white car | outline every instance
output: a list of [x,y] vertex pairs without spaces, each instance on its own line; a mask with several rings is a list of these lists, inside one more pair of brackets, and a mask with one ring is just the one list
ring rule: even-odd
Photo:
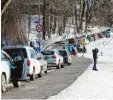
[[40,62],[42,69],[45,73],[46,75],[48,70],[47,66],[47,62],[44,57],[41,53],[39,53],[37,54],[38,58],[38,59]]
[[60,52],[56,49],[52,50],[45,50],[40,52],[44,55],[44,56],[47,61],[48,65],[48,67],[56,67],[58,69],[62,67],[64,67],[64,63],[63,58],[59,53]]
[[12,58],[14,53],[18,54],[18,52],[21,52],[23,55],[24,59],[24,63],[26,67],[28,76],[30,76],[30,80],[33,80],[31,81],[35,80],[35,79],[38,74],[38,77],[41,77],[41,74],[42,70],[40,62],[36,59],[38,59],[37,56],[37,55],[34,49],[28,46],[7,46],[9,47],[4,47],[3,50],[7,52]]
[[11,73],[9,62],[11,61],[7,60],[7,59],[5,55],[5,52],[1,51],[1,72],[0,70],[1,74],[1,91],[4,92],[6,91],[7,84],[9,83],[11,75],[10,73]]
[[2,51],[1,52],[1,67],[0,65],[1,71],[1,91],[4,92],[6,91],[7,85],[8,84],[10,83],[8,82],[12,82],[14,86],[15,87],[19,87],[18,81],[26,81],[27,79],[27,73],[25,67],[23,63],[23,59],[21,55],[20,58],[20,60],[18,60],[14,61],[6,52]]

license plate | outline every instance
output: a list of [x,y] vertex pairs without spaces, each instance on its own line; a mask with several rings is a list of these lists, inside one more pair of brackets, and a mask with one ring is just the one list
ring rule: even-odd
[[49,59],[49,57],[45,57],[45,59]]

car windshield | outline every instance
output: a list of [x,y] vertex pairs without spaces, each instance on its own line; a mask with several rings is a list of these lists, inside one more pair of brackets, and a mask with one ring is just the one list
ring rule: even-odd
[[14,56],[20,52],[22,53],[24,58],[27,58],[27,54],[25,49],[23,48],[17,48],[15,49],[4,49],[4,51],[6,51],[12,58],[16,57]]
[[65,56],[67,56],[67,52],[65,51],[59,50],[60,55]]
[[44,55],[54,55],[54,51],[42,51],[41,53]]

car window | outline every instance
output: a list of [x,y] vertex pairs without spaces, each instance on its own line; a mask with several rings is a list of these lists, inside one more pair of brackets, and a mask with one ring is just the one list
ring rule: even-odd
[[44,55],[54,55],[54,51],[42,51],[41,53]]
[[17,61],[22,60],[22,57],[19,55],[18,55],[14,57],[14,61]]
[[60,55],[65,56],[67,56],[67,52],[65,51],[59,50]]
[[30,57],[34,59],[38,58],[36,56],[36,55],[35,51],[31,49],[29,49]]
[[44,59],[44,58],[43,54],[40,53],[41,58]]
[[1,59],[6,59],[5,55],[2,53],[1,54]]
[[21,53],[23,54],[24,58],[27,58],[27,53],[25,48],[15,48],[13,49],[4,49],[4,51],[5,51],[12,57],[14,53],[22,52]]
[[41,57],[41,55],[42,54],[38,53],[38,57]]
[[6,55],[2,53],[1,54],[1,60],[4,61],[9,61],[10,64],[13,64],[13,60],[9,57]]
[[55,50],[56,54],[60,55],[59,51]]
[[43,54],[39,53],[38,52],[38,57],[41,57],[43,60],[44,58]]

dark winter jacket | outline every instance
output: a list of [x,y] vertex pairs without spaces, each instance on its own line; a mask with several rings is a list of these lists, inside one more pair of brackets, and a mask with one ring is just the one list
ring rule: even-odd
[[93,55],[93,59],[97,59],[97,57],[98,49],[96,48],[92,50]]

